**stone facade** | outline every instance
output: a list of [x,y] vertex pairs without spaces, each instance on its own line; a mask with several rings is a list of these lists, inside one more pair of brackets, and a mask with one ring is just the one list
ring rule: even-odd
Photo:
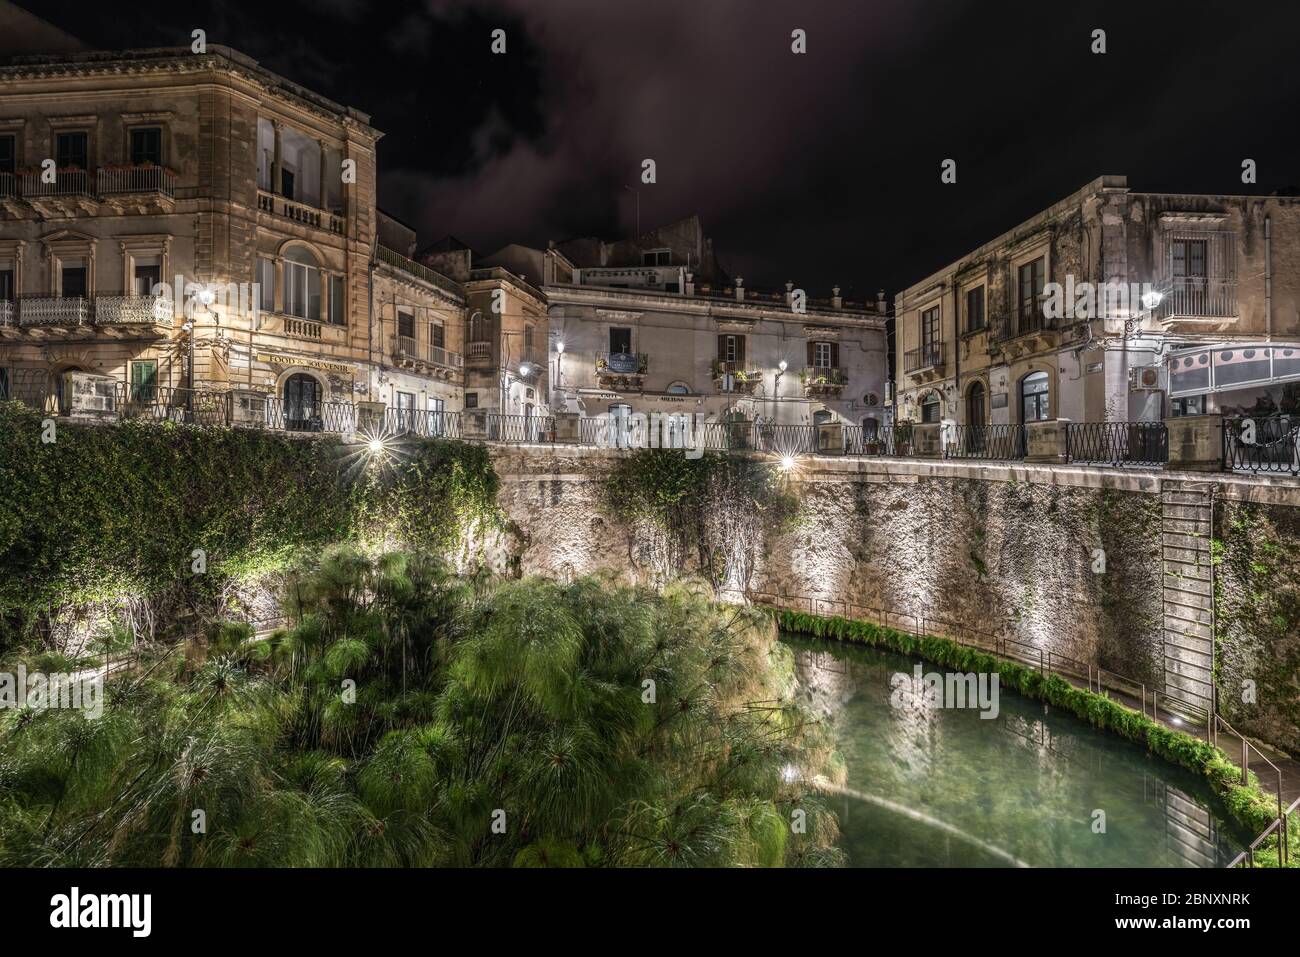
[[[1285,197],[1171,195],[1129,191],[1125,176],[1103,176],[1046,210],[903,291],[896,299],[897,331],[896,378],[900,420],[921,421],[928,417],[964,425],[1013,424],[1056,416],[1079,422],[1159,420],[1170,415],[1223,411],[1290,411],[1300,373],[1300,283],[1296,278],[1300,241],[1300,199]],[[1088,287],[1098,294],[1085,309]]]
[[[316,403],[392,398],[397,379],[403,392],[451,401],[458,393],[462,295],[455,285],[380,244],[374,147],[380,136],[366,116],[280,78],[237,51],[210,45],[203,54],[181,49],[65,54],[0,66],[0,135],[14,138],[15,171],[0,173],[0,384],[6,393],[55,409],[64,404],[59,385],[69,370],[113,376],[134,396],[164,389],[251,390],[284,397],[291,381],[297,397]],[[436,362],[429,341],[417,335],[417,356],[410,363],[394,347],[396,312],[404,305],[420,315],[421,330],[445,326],[451,360]]]

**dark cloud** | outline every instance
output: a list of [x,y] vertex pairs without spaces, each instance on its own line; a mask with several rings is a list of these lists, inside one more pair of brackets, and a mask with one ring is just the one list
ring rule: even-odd
[[[1028,0],[659,0],[651,4],[614,0],[286,0],[274,5],[224,0],[187,6],[161,0],[135,0],[128,15],[89,0],[45,0],[40,13],[96,44],[116,46],[187,42],[190,28],[204,26],[211,40],[242,48],[272,69],[372,115],[382,131],[380,201],[429,240],[451,232],[487,251],[507,242],[631,232],[637,185],[646,227],[699,211],[727,266],[757,285],[793,280],[820,293],[837,281],[859,296],[907,285],[1103,173],[1126,173],[1135,189],[1263,193],[1300,182],[1300,133],[1291,117],[1300,87],[1291,47],[1300,22],[1300,4],[1107,0],[1079,6]],[[1240,162],[1248,156],[1260,163],[1257,187],[1240,184]],[[497,26],[508,31],[508,55],[491,55],[489,33]],[[938,165],[946,157],[958,161],[958,184],[941,185]],[[659,182],[640,186],[640,163],[655,158]],[[1091,31],[1107,30],[1108,53],[1090,54]],[[807,31],[808,54],[790,53],[790,32]]]

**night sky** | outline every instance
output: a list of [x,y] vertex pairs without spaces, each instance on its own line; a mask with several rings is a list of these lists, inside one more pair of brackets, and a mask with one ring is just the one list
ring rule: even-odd
[[[789,279],[819,296],[838,281],[849,298],[895,292],[1104,173],[1127,174],[1134,190],[1267,194],[1300,186],[1300,4],[1240,2],[1114,3],[894,0],[389,0],[279,0],[273,3],[29,2],[24,5],[98,48],[187,45],[196,26],[296,82],[370,113],[380,131],[380,206],[419,229],[422,243],[451,233],[485,254],[512,240],[535,245],[581,235],[620,236],[634,231],[634,197],[623,185],[639,186],[645,228],[699,212],[726,268],[752,286],[775,286]],[[1239,179],[1243,158],[1258,161],[1258,184],[1246,187]],[[658,184],[640,185],[641,160],[657,160]],[[490,53],[490,31],[507,30],[508,54]],[[940,183],[940,163],[957,159],[957,184]],[[795,27],[807,31],[808,53],[790,52]],[[1089,52],[1095,28],[1107,31],[1107,53]]]

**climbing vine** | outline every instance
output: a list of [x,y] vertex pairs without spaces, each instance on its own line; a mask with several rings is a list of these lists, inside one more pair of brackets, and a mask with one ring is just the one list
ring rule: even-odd
[[336,542],[394,540],[427,550],[451,549],[474,523],[497,523],[496,478],[485,448],[436,439],[403,444],[378,460],[336,438],[305,439],[258,431],[128,422],[111,427],[58,423],[53,442],[42,441],[43,416],[15,402],[0,402],[0,651],[17,640],[30,638],[53,613],[91,603],[147,599],[169,593],[178,605],[192,608],[216,597],[233,582],[285,568],[303,553]]
[[763,540],[781,532],[798,514],[798,502],[770,462],[755,458],[707,452],[697,459],[659,450],[641,449],[617,461],[605,482],[605,503],[608,509],[626,520],[641,524],[651,535],[650,558],[662,578],[671,578],[694,562],[715,587],[745,590],[750,582]]

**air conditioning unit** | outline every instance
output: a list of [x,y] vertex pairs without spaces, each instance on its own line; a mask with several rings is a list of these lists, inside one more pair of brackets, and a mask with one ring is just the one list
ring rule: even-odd
[[1163,367],[1158,365],[1133,367],[1129,369],[1129,388],[1131,392],[1160,391],[1163,387]]

